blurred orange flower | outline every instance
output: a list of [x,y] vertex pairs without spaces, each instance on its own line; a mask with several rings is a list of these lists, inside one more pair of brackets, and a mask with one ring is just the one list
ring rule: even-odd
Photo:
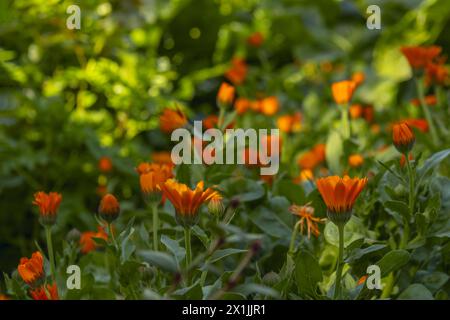
[[353,154],[349,156],[348,162],[350,166],[351,167],[356,168],[361,166],[364,162],[364,158],[359,154]]
[[217,101],[219,105],[231,105],[233,101],[235,93],[235,88],[231,85],[225,82],[224,81],[221,85],[217,94]]
[[441,52],[442,48],[438,46],[423,47],[421,46],[413,46],[409,47],[401,47],[401,51],[408,61],[411,67],[415,69],[425,68],[427,64],[432,63],[434,59],[438,57]]
[[262,33],[260,32],[253,32],[247,39],[247,43],[252,46],[255,47],[259,47],[263,44],[264,40],[264,37]]
[[99,205],[98,211],[100,215],[103,219],[109,223],[110,223],[115,220],[118,216],[120,212],[120,205],[117,199],[114,195],[110,194],[105,194],[102,198]]
[[350,80],[343,80],[345,81],[336,82],[332,84],[332,91],[333,97],[336,103],[339,104],[344,104],[348,103],[351,99],[356,88],[356,84],[354,81]]
[[406,122],[409,126],[417,129],[424,133],[428,132],[429,128],[429,127],[428,123],[426,119],[412,118],[410,119],[405,119],[404,122]]
[[[433,106],[437,104],[437,97],[434,95],[429,95],[425,96],[425,102],[427,106]],[[412,104],[417,107],[421,105],[421,103],[419,99],[417,98],[410,100],[411,104]]]
[[291,115],[286,115],[280,116],[277,120],[277,127],[278,127],[280,131],[287,133],[291,133],[299,131],[301,127],[301,121],[302,117],[300,112],[296,112],[295,114]]
[[58,292],[57,288],[56,283],[52,284],[47,284],[46,288],[43,286],[40,287],[30,291],[30,294],[33,300],[59,300]]
[[83,232],[80,237],[79,244],[80,242],[81,251],[84,255],[85,254],[94,250],[98,247],[98,245],[94,240],[93,238],[98,238],[103,239],[106,241],[108,240],[108,236],[104,229],[102,227],[98,226],[98,231],[96,232],[91,231]]
[[183,127],[187,124],[188,121],[186,115],[180,110],[179,109],[175,110],[167,108],[165,108],[159,119],[161,132],[162,131],[166,133],[170,133],[176,129]]
[[136,169],[140,176],[140,183],[141,191],[145,194],[156,193],[160,193],[159,185],[165,182],[169,178],[173,177],[172,169],[172,165],[161,164],[153,163],[141,163]]
[[425,82],[427,86],[432,85],[430,84],[444,85],[448,83],[449,79],[449,72],[445,65],[443,63],[429,63],[426,65],[425,74]]
[[271,116],[277,113],[279,109],[279,103],[277,97],[273,96],[272,96],[265,98],[260,101],[260,112],[268,116]]
[[355,82],[355,85],[358,86],[362,84],[365,80],[365,75],[364,73],[359,71],[360,72],[357,72],[353,73],[351,81]]
[[247,65],[244,59],[235,57],[232,61],[230,69],[225,73],[225,77],[229,80],[235,85],[239,85],[243,83],[247,75],[248,69]]
[[55,223],[58,209],[62,200],[62,195],[56,192],[51,192],[47,194],[47,193],[41,191],[34,194],[34,199],[33,204],[38,206],[39,210],[40,218],[41,223],[48,225],[51,225]]
[[151,158],[154,163],[161,164],[159,165],[165,164],[169,166],[173,166],[172,158],[171,157],[171,153],[167,151],[162,151],[158,152],[154,152],[151,154]]
[[25,257],[21,258],[17,269],[19,274],[25,283],[32,285],[38,280],[44,277],[43,259],[42,255],[39,251],[35,251],[32,255],[30,259]]
[[312,171],[309,169],[303,169],[305,170],[301,170],[299,176],[294,179],[295,184],[296,183],[300,183],[305,181],[309,181],[314,179],[314,175]]
[[100,171],[106,173],[111,171],[113,167],[112,162],[110,158],[106,156],[104,156],[100,158],[98,162],[98,167]]

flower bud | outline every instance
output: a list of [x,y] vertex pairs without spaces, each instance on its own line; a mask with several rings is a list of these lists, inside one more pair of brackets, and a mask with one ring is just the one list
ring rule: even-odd
[[109,223],[111,223],[118,218],[120,211],[120,206],[118,201],[114,195],[110,194],[106,194],[101,200],[98,210],[100,217],[104,220]]

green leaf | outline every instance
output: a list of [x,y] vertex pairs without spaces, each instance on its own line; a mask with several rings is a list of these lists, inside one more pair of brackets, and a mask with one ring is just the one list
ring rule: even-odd
[[186,251],[184,247],[180,246],[179,242],[170,238],[166,235],[162,235],[161,237],[161,241],[174,256],[176,260],[178,265],[183,261],[186,253]]
[[[361,220],[357,216],[353,216],[350,220],[346,225],[344,231],[344,246],[347,247],[353,242],[357,240],[365,237],[365,228]],[[339,242],[339,234],[337,226],[331,222],[327,222],[324,230],[324,234],[326,241],[333,245],[337,247]]]
[[317,290],[317,285],[323,278],[321,269],[317,260],[314,256],[307,252],[302,251],[295,257],[295,276],[299,293],[307,297],[314,298],[318,297]]
[[435,292],[437,291],[446,284],[449,279],[450,278],[448,274],[441,272],[437,271],[426,274],[422,278],[421,276],[420,282],[426,286],[431,292]]
[[135,251],[136,247],[130,240],[135,231],[135,229],[131,227],[130,231],[129,231],[128,235],[125,236],[121,243],[121,256],[120,258],[122,263],[123,263],[129,259],[133,253]]
[[404,217],[408,217],[409,215],[409,209],[408,205],[401,201],[394,200],[391,200],[384,202],[384,206],[390,211],[396,212]]
[[276,188],[277,186],[277,194],[285,197],[289,200],[291,204],[298,204],[300,205],[305,203],[305,196],[303,188],[300,185],[296,184],[289,180],[282,180],[277,183]]
[[398,299],[401,300],[434,300],[433,296],[431,293],[424,285],[420,284],[412,284],[399,295]]
[[154,265],[163,269],[170,272],[177,272],[178,270],[176,259],[171,255],[170,254],[157,251],[149,250],[142,250],[137,252],[137,254],[142,257],[142,259],[152,265]]
[[240,293],[246,296],[253,294],[258,294],[274,298],[279,298],[280,296],[278,292],[272,288],[262,285],[254,283],[248,283],[237,286],[233,291],[233,292]]
[[218,261],[226,257],[231,255],[241,253],[249,251],[247,250],[231,248],[227,248],[227,249],[218,250],[214,252],[210,259],[210,262],[213,263]]
[[410,258],[410,254],[404,250],[392,250],[385,255],[375,264],[379,266],[381,273],[381,277],[385,277],[391,272],[395,271],[399,269],[406,264],[407,264]]
[[417,170],[418,180],[418,184],[420,184],[420,182],[428,172],[438,166],[446,157],[450,155],[450,149],[446,149],[441,151],[434,154],[425,161],[422,167],[421,167]]
[[351,263],[361,258],[366,255],[383,249],[386,248],[386,245],[378,244],[376,244],[363,249],[358,248],[358,249],[352,251],[351,253],[345,261],[348,263]]

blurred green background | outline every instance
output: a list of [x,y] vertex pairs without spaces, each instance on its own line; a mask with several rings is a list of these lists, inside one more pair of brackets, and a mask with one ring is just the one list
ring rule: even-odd
[[[27,255],[35,248],[34,239],[43,239],[31,201],[33,193],[40,190],[62,192],[63,198],[56,233],[62,238],[73,226],[83,231],[95,228],[94,213],[99,200],[96,190],[98,185],[107,180],[108,189],[118,195],[124,210],[129,212],[143,206],[134,167],[141,161],[148,160],[152,151],[169,149],[169,138],[158,131],[158,115],[164,107],[180,104],[193,120],[216,112],[215,95],[232,58],[236,56],[245,57],[250,69],[245,85],[237,91],[250,96],[260,92],[275,94],[281,99],[283,109],[307,109],[321,97],[331,81],[344,78],[356,70],[365,72],[370,89],[360,93],[361,99],[374,105],[376,109],[395,108],[400,101],[409,99],[406,81],[410,76],[410,69],[398,50],[401,45],[438,44],[448,53],[450,46],[450,2],[446,0],[335,1],[331,0],[299,1],[289,0],[144,0],[112,1],[92,0],[76,1],[81,10],[81,30],[70,30],[66,27],[67,9],[75,1],[41,0],[0,0],[0,271],[9,272],[16,267],[20,257]],[[366,29],[366,8],[373,3],[381,7],[381,30]],[[96,163],[103,156],[111,157],[114,170],[107,174],[100,173]],[[264,34],[264,44],[259,48],[250,47],[245,39],[255,31]],[[328,64],[336,67],[336,71],[329,75],[322,69]]]

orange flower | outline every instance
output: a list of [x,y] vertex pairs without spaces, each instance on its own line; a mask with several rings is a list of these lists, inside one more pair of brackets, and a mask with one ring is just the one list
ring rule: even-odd
[[350,106],[349,110],[350,116],[352,119],[356,119],[361,117],[363,114],[363,107],[359,104],[354,104]]
[[425,68],[427,64],[432,63],[435,58],[438,57],[441,52],[442,48],[438,46],[423,47],[417,46],[410,47],[401,47],[401,51],[408,61],[411,67],[415,69]]
[[140,176],[140,183],[141,191],[146,195],[160,192],[158,186],[173,176],[172,170],[172,166],[167,165],[163,164],[149,163],[141,163],[136,169]]
[[264,40],[264,37],[262,33],[260,32],[253,32],[247,39],[247,43],[252,46],[255,47],[259,47],[263,44]]
[[98,210],[99,213],[102,218],[109,223],[110,223],[115,220],[118,216],[120,212],[120,205],[118,201],[114,195],[111,194],[107,194],[102,197]]
[[220,87],[217,96],[217,100],[219,105],[231,105],[233,101],[235,93],[235,88],[227,83],[223,82]]
[[188,121],[186,115],[180,110],[178,109],[176,110],[165,108],[159,119],[161,132],[162,131],[166,133],[170,133],[176,129],[180,128],[186,125]]
[[243,83],[246,77],[248,69],[247,65],[244,59],[240,58],[233,58],[232,62],[231,63],[231,68],[225,73],[225,77],[229,80],[235,85],[239,85]]
[[447,68],[442,64],[444,63],[429,63],[426,65],[425,74],[425,82],[427,86],[432,85],[430,84],[444,85],[448,82],[449,78],[449,72]]
[[106,173],[111,171],[113,166],[112,163],[111,159],[108,157],[104,156],[100,158],[98,162],[98,167],[100,171]]
[[412,118],[413,119],[408,119],[404,120],[409,126],[417,129],[424,133],[428,132],[429,128],[429,127],[428,123],[426,119],[422,119]]
[[317,144],[313,147],[312,152],[314,153],[317,160],[320,163],[324,161],[325,161],[326,155],[326,146],[327,145],[319,143],[321,144]]
[[58,292],[57,288],[56,283],[51,285],[49,284],[48,283],[45,289],[44,286],[42,286],[31,291],[30,292],[31,297],[35,300],[59,300]]
[[234,107],[235,109],[238,114],[242,114],[249,110],[251,105],[251,101],[245,98],[237,98],[235,102]]
[[301,114],[298,112],[292,115],[286,115],[280,116],[277,120],[277,125],[280,131],[288,133],[296,132],[300,130],[301,126]]
[[415,142],[415,136],[413,132],[407,123],[408,122],[403,122],[405,121],[394,124],[393,129],[393,141],[394,145],[399,152],[402,153],[408,153],[412,148]]
[[329,177],[321,178],[316,181],[317,187],[328,209],[328,218],[336,224],[346,223],[350,219],[353,206],[357,198],[367,183],[368,179],[366,178],[361,179],[357,178],[350,178],[349,176],[345,176],[342,178],[338,176],[327,176]]
[[365,80],[365,74],[362,72],[355,72],[352,76],[352,81],[354,81],[356,86],[358,86],[362,84]]
[[55,192],[51,192],[47,194],[41,191],[34,194],[34,199],[33,204],[39,207],[40,220],[42,224],[47,225],[51,225],[55,224],[57,212],[59,208],[62,198],[61,194]]
[[260,102],[260,112],[268,116],[271,116],[277,113],[279,109],[279,103],[277,97],[273,96],[262,99]]
[[299,166],[303,169],[307,169],[311,170],[315,168],[320,162],[317,158],[314,152],[310,151],[309,151],[305,153],[298,159],[298,162]]
[[351,167],[355,168],[359,167],[363,164],[364,160],[364,158],[359,154],[353,154],[349,156],[348,162]]
[[356,88],[356,84],[354,81],[350,80],[343,80],[345,81],[336,82],[332,84],[332,91],[333,97],[336,103],[339,104],[344,104],[348,103],[351,99]]
[[291,213],[300,217],[300,231],[303,235],[304,226],[306,221],[308,240],[312,234],[317,237],[321,234],[318,227],[318,223],[323,223],[326,219],[319,218],[314,216],[314,208],[308,205],[302,206],[293,205],[288,208]]
[[176,210],[177,221],[184,226],[190,226],[196,223],[199,207],[204,203],[217,196],[217,192],[210,188],[204,189],[204,181],[199,182],[194,190],[190,189],[187,185],[177,182],[173,179],[170,179],[160,185],[160,187],[165,196],[171,201]]
[[102,227],[98,226],[98,231],[96,232],[90,231],[84,232],[82,233],[79,242],[81,247],[81,251],[84,255],[96,249],[98,245],[97,244],[94,240],[93,238],[98,238],[103,239],[107,242],[108,237],[107,233],[105,231]]
[[17,269],[19,274],[25,283],[32,285],[38,280],[44,277],[43,259],[42,254],[38,251],[33,253],[31,258],[29,259],[25,257],[21,258]]

